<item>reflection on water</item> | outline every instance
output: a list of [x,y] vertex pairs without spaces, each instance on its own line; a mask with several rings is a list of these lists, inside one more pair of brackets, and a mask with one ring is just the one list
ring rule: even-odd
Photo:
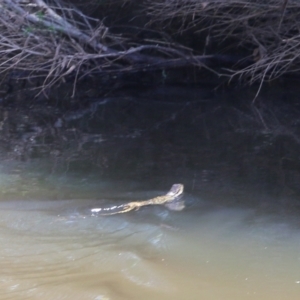
[[[281,299],[298,300],[300,295],[300,225],[297,208],[298,186],[288,178],[295,178],[293,148],[287,140],[277,139],[272,134],[259,131],[259,123],[252,134],[243,127],[251,118],[240,110],[231,119],[224,116],[224,104],[197,101],[171,103],[172,97],[155,104],[151,102],[116,101],[80,121],[91,133],[98,127],[111,138],[97,146],[102,157],[107,157],[107,165],[83,167],[83,162],[53,167],[53,161],[41,158],[24,161],[1,160],[0,172],[0,299],[68,299],[117,300],[146,299],[265,300]],[[161,206],[145,207],[131,213],[104,217],[91,215],[90,208],[146,199],[167,193],[172,183],[184,182],[186,189],[186,209],[178,213]],[[159,111],[155,105],[163,106]]]
[[[136,212],[108,217],[92,217],[86,208],[101,203],[109,203],[104,200],[34,200],[4,201],[0,202],[0,270],[0,299],[181,299],[299,299],[300,291],[299,255],[300,239],[300,224],[294,219],[260,212],[250,208],[232,208],[198,201],[197,195],[186,194],[186,200],[193,203],[190,208],[182,212],[171,212],[163,207],[146,207]],[[130,193],[134,198],[159,194],[158,192]]]

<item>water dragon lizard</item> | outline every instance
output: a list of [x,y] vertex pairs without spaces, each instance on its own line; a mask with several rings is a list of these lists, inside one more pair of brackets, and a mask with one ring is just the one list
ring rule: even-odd
[[184,188],[184,184],[173,184],[170,190],[166,195],[158,196],[148,200],[136,201],[130,202],[123,204],[106,208],[95,208],[91,209],[91,213],[99,213],[102,215],[111,215],[129,212],[129,211],[136,210],[144,206],[153,205],[166,205],[169,209],[174,210],[181,210],[185,207],[183,201],[179,201],[183,194]]

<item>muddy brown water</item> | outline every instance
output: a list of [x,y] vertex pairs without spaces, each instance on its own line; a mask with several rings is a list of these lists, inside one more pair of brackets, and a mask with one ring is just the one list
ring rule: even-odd
[[[80,169],[83,163],[66,166],[53,170],[53,163],[45,158],[30,159],[26,162],[2,160],[0,171],[0,299],[70,299],[113,300],[144,299],[267,300],[281,299],[298,300],[300,296],[300,236],[299,201],[297,186],[297,170],[275,163],[284,157],[291,161],[295,159],[292,155],[298,146],[296,142],[283,141],[271,129],[273,125],[263,109],[259,111],[270,128],[266,133],[266,125],[257,120],[257,112],[243,112],[241,108],[231,108],[239,113],[225,119],[220,118],[229,108],[220,102],[209,104],[196,97],[190,104],[170,103],[171,98],[162,99],[155,104],[162,106],[160,113],[151,115],[151,108],[146,102],[140,104],[140,111],[148,110],[150,119],[154,120],[150,127],[148,120],[132,125],[133,119],[139,117],[139,113],[133,114],[138,104],[131,100],[101,108],[96,121],[90,115],[84,126],[92,127],[104,117],[110,119],[109,110],[116,112],[116,107],[130,107],[130,116],[123,127],[124,134],[99,146],[111,162],[107,167]],[[185,183],[186,209],[180,212],[170,211],[163,206],[147,207],[125,214],[110,216],[96,216],[90,213],[90,208],[146,199],[166,193],[173,183]],[[188,123],[184,116],[187,112],[192,116]],[[131,126],[135,128],[134,135],[128,136]],[[255,122],[248,126],[251,117]]]

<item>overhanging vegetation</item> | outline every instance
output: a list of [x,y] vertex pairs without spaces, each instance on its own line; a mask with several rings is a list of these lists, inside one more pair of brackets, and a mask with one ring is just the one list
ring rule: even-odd
[[[299,55],[300,31],[299,25],[300,13],[300,3],[295,0],[274,0],[270,1],[246,0],[233,1],[173,0],[118,1],[111,3],[93,1],[85,2],[87,9],[80,0],[65,2],[58,0],[1,0],[0,5],[0,72],[3,78],[8,78],[17,73],[18,77],[43,79],[42,88],[48,87],[70,76],[75,84],[79,78],[88,74],[105,74],[131,72],[148,72],[160,69],[165,70],[186,67],[204,68],[220,76],[226,76],[228,80],[236,78],[250,84],[274,79],[284,74],[293,73],[298,74],[300,65]],[[113,25],[113,14],[117,13],[120,20],[116,20],[117,26]],[[124,21],[122,24],[120,9],[124,9]],[[110,13],[110,21],[106,21],[105,15]],[[132,7],[131,11],[123,8],[127,6]],[[139,21],[134,23],[135,16]]]

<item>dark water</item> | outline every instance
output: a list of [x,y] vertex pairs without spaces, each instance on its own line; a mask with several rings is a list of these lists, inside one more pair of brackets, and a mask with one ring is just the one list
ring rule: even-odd
[[[291,94],[285,104],[281,101],[285,93],[274,92],[277,98],[267,90],[255,105],[251,106],[252,92],[217,94],[205,90],[172,88],[138,92],[129,95],[110,98],[100,103],[94,102],[86,112],[72,111],[64,116],[64,131],[60,136],[75,132],[77,137],[55,156],[40,155],[37,150],[26,159],[12,156],[12,148],[1,154],[0,177],[0,299],[223,299],[282,299],[297,300],[300,295],[300,252],[298,132],[297,108]],[[112,216],[92,216],[90,208],[114,205],[126,202],[147,199],[166,193],[173,183],[184,183],[186,208],[180,212],[171,211],[162,206],[146,207],[129,213]]]

